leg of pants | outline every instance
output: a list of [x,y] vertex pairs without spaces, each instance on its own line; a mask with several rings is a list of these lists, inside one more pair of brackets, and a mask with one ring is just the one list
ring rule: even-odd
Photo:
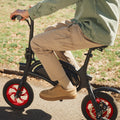
[[[63,61],[67,62],[73,65],[76,69],[77,70],[80,68],[77,62],[73,56],[71,52],[72,51],[55,51],[56,54],[59,59]],[[71,23],[72,22],[67,20],[61,23],[56,24],[52,26],[49,26],[49,27],[45,29],[45,32],[56,29],[59,29],[60,28],[69,26]]]
[[34,37],[31,42],[31,46],[33,50],[37,56],[40,60],[49,76],[53,81],[58,80],[60,84],[66,88],[68,88],[69,84],[70,86],[71,84],[67,76],[66,75],[64,70],[58,60],[54,53],[54,51],[65,51],[82,49],[87,48],[96,47],[101,46],[101,45],[88,41],[84,36],[79,26],[80,25],[74,24],[72,26],[68,27],[67,25],[63,27],[61,27],[57,29],[53,29],[40,34]]
[[63,61],[67,62],[73,65],[76,69],[77,70],[80,68],[78,64],[77,63],[77,62],[73,56],[71,52],[72,51],[55,51],[55,53],[56,53],[58,58]]

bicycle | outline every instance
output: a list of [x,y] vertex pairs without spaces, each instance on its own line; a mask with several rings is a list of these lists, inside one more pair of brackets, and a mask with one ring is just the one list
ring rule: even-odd
[[[108,46],[101,46],[103,47],[99,47],[91,48],[89,49],[87,54],[85,54],[86,56],[86,58],[83,65],[78,71],[70,64],[60,60],[60,62],[62,65],[66,73],[73,85],[75,85],[77,89],[77,91],[79,91],[83,88],[86,88],[88,92],[88,96],[87,94],[83,99],[81,104],[81,108],[82,112],[86,119],[91,120],[114,120],[117,118],[118,110],[115,102],[113,98],[107,93],[105,92],[114,92],[120,94],[120,91],[114,88],[106,87],[102,87],[94,89],[93,90],[92,86],[89,81],[93,80],[91,76],[87,74],[87,68],[91,57],[93,56],[92,51],[97,50],[102,51]],[[58,84],[58,81],[52,81],[49,77],[44,68],[40,62],[41,61],[36,60],[33,52],[30,45],[30,42],[33,37],[34,29],[34,22],[30,17],[29,20],[27,18],[26,21],[30,29],[29,40],[28,48],[26,48],[25,59],[26,59],[26,63],[20,63],[20,67],[19,69],[24,71],[24,74],[22,78],[20,79],[13,79],[7,82],[4,87],[3,90],[3,94],[4,98],[8,105],[9,105],[13,108],[18,110],[26,108],[31,105],[32,101],[33,101],[34,95],[33,91],[31,87],[27,82],[27,76],[30,75],[41,78],[48,82],[54,86]],[[14,19],[16,19],[20,20],[23,18],[20,16],[14,16],[13,20]]]

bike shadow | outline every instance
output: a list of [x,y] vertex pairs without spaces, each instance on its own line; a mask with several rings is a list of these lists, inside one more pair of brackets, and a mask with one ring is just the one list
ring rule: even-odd
[[0,120],[51,120],[52,116],[49,114],[41,110],[37,109],[30,109],[25,111],[23,110],[13,110],[12,108],[8,107],[0,107]]

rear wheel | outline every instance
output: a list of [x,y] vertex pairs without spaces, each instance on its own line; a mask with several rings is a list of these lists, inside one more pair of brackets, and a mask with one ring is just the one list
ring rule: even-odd
[[4,98],[8,105],[9,104],[12,108],[19,109],[23,109],[27,107],[32,103],[33,99],[33,91],[29,84],[28,83],[24,83],[24,85],[23,85],[21,90],[19,94],[19,97],[16,98],[15,96],[18,89],[19,85],[21,81],[20,79],[13,79],[9,81],[5,84],[5,85],[3,89],[3,94]]
[[[112,97],[106,93],[98,92],[99,93],[95,93],[96,100],[99,105],[102,112],[102,117],[112,120],[116,120],[118,112],[117,107]],[[96,112],[91,100],[90,99],[88,94],[83,100],[81,106],[81,107],[83,114],[87,119],[88,120],[96,120]]]

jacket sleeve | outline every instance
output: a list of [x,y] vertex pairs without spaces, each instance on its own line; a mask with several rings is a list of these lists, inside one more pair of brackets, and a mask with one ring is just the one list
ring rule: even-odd
[[42,16],[48,15],[62,8],[66,7],[75,3],[80,0],[44,0],[42,1],[41,1],[34,6],[28,10],[29,14],[32,19],[35,19]]

